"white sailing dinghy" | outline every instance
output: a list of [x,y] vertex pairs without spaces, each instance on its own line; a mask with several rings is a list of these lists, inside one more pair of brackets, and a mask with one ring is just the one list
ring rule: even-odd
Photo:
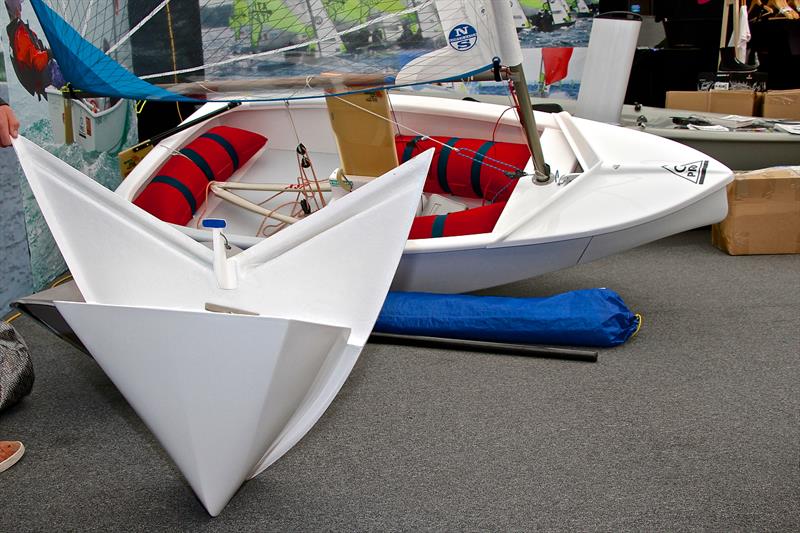
[[[240,484],[285,453],[318,419],[345,379],[369,333],[393,276],[395,289],[459,292],[505,283],[602,257],[670,234],[721,219],[726,211],[725,187],[731,171],[696,151],[646,134],[579,119],[531,113],[511,2],[356,0],[340,5],[322,34],[312,31],[308,41],[291,44],[280,32],[297,29],[286,20],[302,4],[312,11],[329,8],[326,2],[290,2],[293,9],[275,9],[283,19],[263,18],[256,2],[237,2],[237,27],[244,42],[230,48],[238,33],[220,27],[217,0],[200,0],[193,15],[163,1],[142,16],[108,49],[124,66],[100,50],[103,32],[92,32],[88,16],[79,32],[58,14],[64,2],[31,0],[64,76],[76,89],[105,96],[167,101],[232,100],[245,103],[183,131],[155,147],[114,194],[22,139],[15,143],[24,171],[86,302],[56,304],[60,312],[162,442],[211,514],[217,514]],[[391,87],[467,78],[484,72],[511,80],[519,105],[514,108],[373,92]],[[170,24],[170,37],[148,34],[157,58],[159,46],[170,69],[137,78],[133,34],[189,15],[201,18],[201,62],[177,66],[176,43],[184,42]],[[92,1],[94,12],[117,12],[116,1]],[[185,82],[165,88],[146,81],[179,77]],[[427,175],[420,216],[412,222],[413,208],[421,203],[423,174]],[[223,458],[216,441],[221,437],[227,440]],[[245,249],[228,257],[227,245]],[[198,116],[224,104],[211,102]]]
[[[393,290],[458,293],[481,289],[527,278],[595,260],[676,233],[722,220],[727,212],[725,185],[733,178],[730,170],[696,150],[649,134],[572,117],[568,113],[535,115],[547,161],[558,177],[542,185],[529,175],[515,180],[491,203],[492,196],[509,180],[490,167],[533,173],[529,154],[520,159],[513,147],[524,147],[525,137],[517,118],[504,106],[392,93],[391,106],[396,122],[398,151],[401,159],[408,143],[423,133],[446,144],[450,139],[475,140],[465,151],[496,143],[489,154],[499,159],[478,167],[485,196],[473,190],[473,159],[452,153],[444,165],[441,147],[433,141],[420,141],[417,146],[438,148],[426,185],[425,203],[432,206],[443,197],[455,201],[458,212],[421,215],[415,220],[413,238],[408,241],[393,284]],[[296,165],[295,138],[280,133],[294,127],[321,175],[340,165],[335,134],[329,126],[325,102],[309,100],[288,103],[250,102],[160,143],[115,191],[124,198],[135,202],[174,153],[210,129],[224,125],[249,128],[270,138],[270,145],[259,158],[236,179],[243,186],[283,181]],[[259,242],[264,215],[210,195],[205,215],[229,220],[228,240],[243,248]],[[210,232],[198,227],[197,215],[178,229],[199,240],[210,240]],[[439,178],[450,164],[461,175],[447,176],[453,195],[442,190]],[[246,191],[243,195],[256,203],[275,193]],[[431,218],[442,221],[441,236],[433,237]],[[519,167],[512,167],[502,151],[514,157]],[[264,207],[276,206],[287,200],[275,199]],[[207,112],[220,104],[210,104],[197,115]],[[489,184],[487,175],[494,175],[495,185]]]
[[[258,59],[270,67],[276,56],[267,52],[224,58],[222,44],[204,36],[205,63],[160,74],[203,75],[202,80],[165,87],[151,85],[90,48],[87,42],[38,0],[32,1],[57,54],[78,40],[87,51],[77,66],[102,65],[103,78],[85,80],[85,68],[74,68],[74,78],[88,89],[167,100],[200,93],[210,100],[245,100],[242,105],[162,141],[121,185],[116,193],[178,226],[181,231],[200,240],[210,240],[212,234],[200,226],[201,219],[210,216],[228,220],[227,239],[243,249],[258,242],[276,226],[284,226],[304,217],[310,203],[324,204],[328,195],[318,180],[311,195],[307,180],[292,184],[292,177],[313,171],[324,178],[340,166],[347,172],[352,154],[343,152],[344,145],[356,145],[356,152],[381,155],[386,169],[429,146],[436,149],[422,204],[392,286],[396,290],[465,292],[523,279],[604,257],[675,233],[721,220],[727,211],[725,185],[733,178],[730,170],[700,152],[654,136],[560,114],[531,113],[511,3],[452,0],[406,3],[408,9],[397,11],[397,1],[368,4],[378,13],[373,20],[377,28],[413,16],[417,27],[431,27],[430,12],[433,3],[441,38],[424,39],[425,48],[411,52],[399,44],[364,42],[364,54],[353,53],[354,37],[365,30],[364,24],[336,27],[349,49],[328,60],[342,69],[299,77],[286,76],[276,79],[251,79],[248,66]],[[179,189],[165,185],[159,175],[217,127],[236,127],[269,137],[269,145],[222,183],[205,173],[212,185],[201,176],[188,205]],[[373,95],[347,100],[342,93],[467,77],[488,69],[513,81],[518,108],[393,93],[381,111],[372,106]],[[191,208],[180,221],[164,215],[170,201]],[[197,118],[224,104],[218,101],[195,113]],[[300,189],[303,197],[274,196],[277,189],[293,193]],[[241,76],[231,80],[232,65],[242,66]],[[215,70],[224,68],[224,79],[214,78]],[[365,68],[366,74],[352,75],[356,67]],[[308,160],[297,159],[300,146]],[[327,104],[311,96],[327,96]],[[344,121],[344,133],[336,128]]]
[[317,421],[345,381],[372,329],[398,262],[432,153],[421,155],[317,213],[254,246],[229,257],[221,221],[214,220],[213,248],[209,249],[99,185],[23,137],[13,142],[25,173],[48,224],[86,302],[55,302],[60,313],[168,452],[210,514],[216,516],[246,479],[259,473],[290,449]]

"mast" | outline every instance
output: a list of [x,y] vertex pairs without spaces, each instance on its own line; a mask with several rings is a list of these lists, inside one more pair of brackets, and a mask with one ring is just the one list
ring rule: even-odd
[[535,181],[546,184],[550,178],[550,166],[546,164],[537,129],[527,84],[522,64],[522,52],[517,36],[510,3],[506,1],[494,2],[495,11],[495,23],[503,61],[509,64],[509,74],[520,105],[519,113],[521,122],[532,157],[535,173]]

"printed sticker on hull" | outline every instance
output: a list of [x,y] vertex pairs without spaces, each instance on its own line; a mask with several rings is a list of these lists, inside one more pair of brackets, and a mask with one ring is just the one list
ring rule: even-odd
[[702,185],[704,181],[709,162],[708,160],[701,160],[679,165],[664,165],[663,168],[675,175],[699,185]]

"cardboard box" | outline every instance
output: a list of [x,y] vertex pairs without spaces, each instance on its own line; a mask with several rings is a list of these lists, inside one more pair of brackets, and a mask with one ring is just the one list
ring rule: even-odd
[[756,116],[755,101],[756,103],[755,92],[751,91],[709,91],[709,102],[708,111],[715,113],[748,116]]
[[672,109],[678,109],[703,112],[711,112],[730,115],[756,116],[756,94],[752,91],[668,91],[666,99],[666,107]]
[[767,118],[776,118],[800,120],[800,89],[792,89],[794,90],[774,91],[769,91],[765,94],[762,109],[763,116]]
[[666,94],[666,102],[665,107],[669,109],[676,109],[692,111],[699,111],[704,112],[708,110],[708,91],[668,91]]
[[731,255],[778,254],[800,253],[800,166],[796,167],[778,167],[749,172],[737,173],[734,180],[727,188],[729,211],[725,220],[712,226],[712,244]]

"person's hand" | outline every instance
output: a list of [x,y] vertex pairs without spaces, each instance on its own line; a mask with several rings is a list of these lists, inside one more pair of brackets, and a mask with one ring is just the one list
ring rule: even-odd
[[6,105],[2,105],[0,108],[0,146],[7,147],[11,145],[11,139],[17,137],[19,128],[19,122],[10,106]]

